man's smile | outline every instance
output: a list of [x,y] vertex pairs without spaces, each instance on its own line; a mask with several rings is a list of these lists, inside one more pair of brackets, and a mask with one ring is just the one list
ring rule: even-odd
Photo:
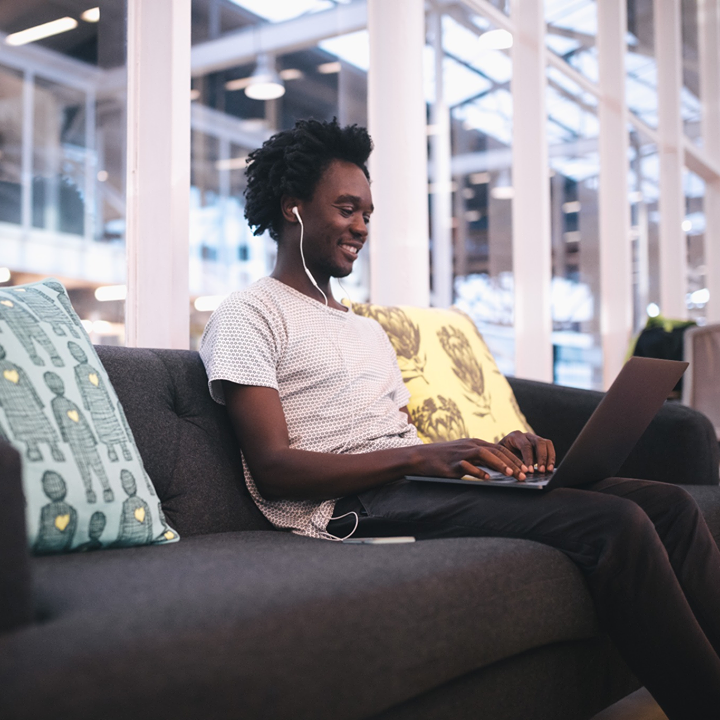
[[338,243],[342,249],[354,260],[357,256],[362,246],[361,244],[353,244],[345,242]]

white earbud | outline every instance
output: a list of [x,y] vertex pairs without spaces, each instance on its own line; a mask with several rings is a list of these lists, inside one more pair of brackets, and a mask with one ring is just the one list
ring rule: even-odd
[[[300,241],[300,253],[304,269],[311,282],[321,294],[324,298],[326,307],[329,307],[327,295],[320,289],[316,281],[308,269],[305,261],[303,249],[304,229],[304,225],[297,206],[295,206],[290,210],[297,218],[301,228]],[[359,518],[356,512],[351,512],[336,518],[331,519],[339,519],[347,515],[354,514],[356,519],[355,526],[351,532],[344,538],[338,538],[324,531],[323,532],[324,537],[334,540],[341,541],[352,536],[357,529],[359,522]],[[352,410],[350,432],[349,437],[341,451],[345,450],[352,439],[353,435],[355,419],[355,413],[354,404],[351,397],[351,408]],[[350,376],[345,359],[337,343],[337,336],[334,344],[342,360],[346,373],[350,382]]]
[[325,305],[328,306],[328,300],[326,295],[319,287],[315,279],[308,269],[305,261],[303,249],[304,229],[304,225],[297,206],[292,207],[292,213],[296,216],[300,224],[301,231],[300,238],[300,252],[304,270],[311,282],[322,295],[325,301]]

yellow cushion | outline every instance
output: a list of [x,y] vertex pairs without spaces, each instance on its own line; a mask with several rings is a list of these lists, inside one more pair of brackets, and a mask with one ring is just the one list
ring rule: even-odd
[[411,394],[408,409],[421,439],[426,443],[473,437],[496,442],[512,431],[533,432],[518,406],[512,389],[498,368],[483,338],[470,318],[458,309],[425,309],[408,306],[397,307],[352,303],[352,310],[357,314],[375,319],[383,327],[396,353],[405,384]]

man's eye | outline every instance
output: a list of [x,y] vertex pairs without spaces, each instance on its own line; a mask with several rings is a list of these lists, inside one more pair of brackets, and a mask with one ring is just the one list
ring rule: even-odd
[[364,215],[363,218],[366,225],[367,225],[370,223],[371,217],[368,215]]
[[340,210],[341,214],[345,217],[350,217],[353,212],[353,208],[341,207]]

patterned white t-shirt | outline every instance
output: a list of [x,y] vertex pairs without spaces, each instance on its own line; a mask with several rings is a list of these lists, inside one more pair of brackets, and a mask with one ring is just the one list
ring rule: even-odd
[[[373,320],[329,307],[267,276],[245,290],[233,293],[224,300],[210,318],[200,343],[200,354],[206,368],[211,396],[219,403],[224,404],[222,379],[245,385],[269,387],[278,390],[288,428],[291,448],[326,453],[362,453],[384,449],[420,444],[415,428],[399,409],[407,404],[410,396],[403,383],[394,351],[380,325]],[[243,467],[247,487],[257,506],[275,526],[313,537],[324,537],[327,524],[332,516],[335,500],[269,500],[261,497],[243,457]]]

